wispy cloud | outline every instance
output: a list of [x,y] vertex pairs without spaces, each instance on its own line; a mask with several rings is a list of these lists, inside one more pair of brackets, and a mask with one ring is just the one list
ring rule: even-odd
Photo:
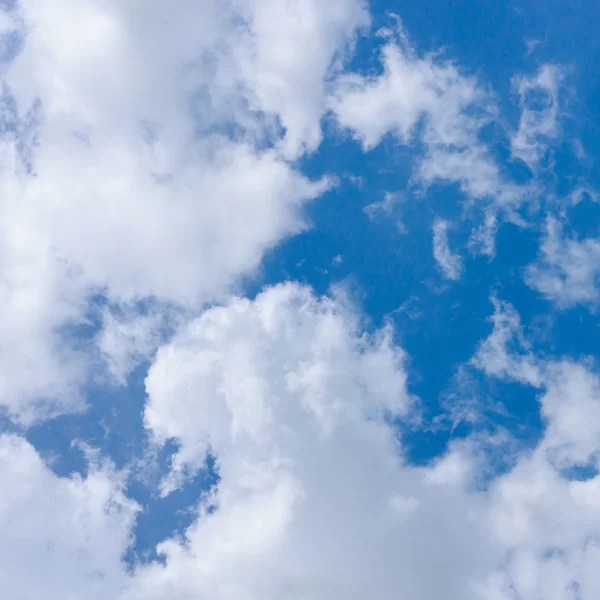
[[463,266],[461,256],[452,253],[449,246],[448,237],[449,222],[439,218],[434,221],[433,228],[433,255],[445,277],[452,280],[456,280],[460,279]]
[[518,95],[521,114],[518,129],[511,137],[511,149],[514,156],[524,161],[532,170],[536,170],[548,149],[548,143],[556,138],[560,132],[560,118],[561,114],[560,99],[561,86],[564,77],[560,68],[555,65],[543,65],[535,76],[516,76],[513,81],[513,87]]
[[422,56],[410,45],[403,30],[385,33],[390,39],[381,49],[382,74],[377,76],[343,75],[338,80],[336,89],[330,100],[330,106],[341,126],[352,131],[366,150],[370,150],[389,134],[394,135],[404,145],[423,144],[423,151],[418,156],[413,173],[413,182],[426,186],[438,181],[458,183],[468,204],[478,203],[484,217],[476,237],[480,240],[476,250],[493,255],[497,217],[501,215],[518,223],[515,211],[533,192],[530,186],[517,184],[507,178],[481,136],[482,129],[497,119],[498,109],[495,96],[474,78],[463,74],[453,62],[434,54]]
[[600,300],[600,239],[592,238],[578,240],[566,237],[559,221],[551,217],[547,221],[546,233],[542,243],[538,260],[527,267],[525,279],[528,284],[560,307],[567,308],[580,304],[595,308]]

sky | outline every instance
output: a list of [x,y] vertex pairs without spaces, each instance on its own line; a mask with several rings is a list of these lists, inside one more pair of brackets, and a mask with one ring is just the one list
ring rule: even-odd
[[588,1],[348,0],[171,0],[0,0],[0,596],[22,600],[364,600],[597,600],[600,596],[600,319],[600,76],[600,4]]

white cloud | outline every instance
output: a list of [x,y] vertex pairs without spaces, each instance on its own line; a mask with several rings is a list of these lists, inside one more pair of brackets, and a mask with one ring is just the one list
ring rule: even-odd
[[[506,548],[506,559],[479,589],[484,597],[502,600],[517,597],[524,599],[546,598],[587,600],[594,598],[600,589],[600,580],[593,566],[599,555],[600,523],[598,508],[600,437],[600,377],[588,365],[576,364],[567,359],[544,361],[518,348],[524,344],[518,316],[512,307],[505,305],[497,308],[497,319],[491,336],[481,346],[474,364],[494,376],[534,385],[542,390],[539,400],[546,431],[536,448],[530,453],[522,456],[513,470],[497,480],[490,489],[490,521],[495,536]],[[570,467],[591,467],[591,475],[583,480],[572,479],[567,472]]]
[[[388,133],[394,134],[405,144],[411,143],[418,133],[417,128],[423,119],[424,131],[420,133],[427,143],[434,145],[455,145],[464,146],[466,141],[472,141],[482,124],[488,122],[495,112],[493,98],[480,89],[474,79],[463,76],[451,62],[442,60],[432,55],[420,57],[402,36],[397,42],[391,41],[385,44],[380,52],[384,70],[382,74],[374,77],[349,74],[340,77],[330,103],[340,125],[353,131],[366,149],[371,149]],[[466,116],[466,110],[478,108],[477,114]]]
[[465,75],[451,62],[432,54],[421,57],[408,43],[401,30],[396,41],[389,41],[381,51],[383,74],[375,76],[346,75],[340,78],[330,104],[340,125],[354,132],[366,151],[376,146],[386,134],[392,134],[404,144],[408,145],[419,139],[424,143],[425,151],[414,172],[414,179],[425,185],[439,180],[458,182],[469,203],[475,200],[484,201],[482,208],[486,214],[477,249],[492,255],[496,214],[502,212],[511,220],[517,219],[513,212],[531,192],[527,187],[517,185],[506,179],[480,136],[481,129],[497,117],[497,108],[494,96],[479,85],[476,79]]
[[490,476],[488,458],[512,461],[505,451],[510,440],[477,437],[452,444],[448,454],[424,469],[405,465],[390,422],[373,417],[381,405],[402,416],[409,407],[402,356],[380,335],[370,340],[357,334],[355,317],[335,301],[313,298],[307,290],[289,284],[269,290],[252,302],[240,299],[205,314],[159,353],[148,379],[147,423],[161,441],[174,436],[181,445],[180,464],[199,465],[209,445],[216,457],[221,479],[217,491],[200,506],[198,521],[187,531],[185,542],[172,540],[161,546],[167,561],[139,569],[125,598],[252,598],[307,597],[318,599],[376,597],[507,599],[515,589],[523,600],[546,598],[568,600],[573,589],[579,588],[582,600],[592,600],[600,582],[591,567],[599,551],[592,540],[600,533],[597,493],[600,477],[571,481],[562,469],[587,462],[600,450],[595,414],[600,408],[599,378],[583,366],[565,362],[545,363],[512,343],[520,334],[519,317],[510,306],[497,304],[494,332],[481,348],[475,363],[493,375],[533,384],[543,390],[540,401],[547,430],[535,451],[513,455],[515,466],[477,493],[472,485]]
[[103,292],[114,303],[127,303],[151,296],[161,301],[195,307],[220,297],[242,275],[254,272],[264,252],[283,238],[306,228],[301,207],[328,188],[329,181],[309,181],[287,161],[319,145],[326,79],[335,71],[357,28],[368,22],[368,13],[358,0],[274,2],[235,0],[226,11],[221,1],[156,3],[85,0],[59,0],[51,5],[37,0],[23,0],[2,17],[17,24],[23,45],[16,57],[1,68],[4,93],[0,158],[0,243],[3,249],[0,277],[0,354],[8,356],[8,377],[1,381],[2,400],[13,418],[24,421],[83,406],[77,393],[86,375],[86,358],[73,350],[63,333],[64,327],[83,323],[90,295]]
[[116,309],[105,308],[102,312],[102,325],[97,337],[97,346],[111,376],[119,384],[124,386],[127,382],[127,377],[137,366],[152,359],[154,353],[168,335],[185,317],[170,310],[165,306],[155,306],[151,305],[141,310],[139,306],[121,306]]
[[[392,346],[388,332],[383,331],[376,340],[357,337],[357,324],[352,312],[329,300],[314,298],[308,289],[289,284],[265,291],[253,302],[245,299],[233,300],[229,306],[209,310],[177,336],[176,342],[161,349],[147,377],[147,389],[150,399],[145,416],[147,425],[157,439],[162,442],[176,436],[181,444],[180,456],[185,464],[188,455],[202,457],[209,446],[219,453],[238,441],[262,445],[279,431],[271,431],[271,424],[279,418],[287,419],[286,407],[280,404],[285,396],[295,419],[302,419],[303,427],[316,428],[325,436],[331,435],[339,423],[405,413],[410,403],[405,387],[405,376],[401,368],[403,353]],[[195,383],[183,383],[192,394],[201,397],[203,409],[196,414],[197,420],[188,411],[189,397],[183,393],[182,384],[190,375]],[[263,351],[273,352],[277,359],[260,357]],[[307,413],[298,412],[291,404],[299,404]],[[361,394],[363,389],[370,390],[368,397]]]
[[480,509],[478,497],[463,497],[459,480],[432,473],[405,466],[389,418],[403,417],[412,404],[405,388],[404,353],[393,345],[387,330],[368,336],[361,334],[356,317],[342,301],[315,298],[308,289],[289,284],[270,289],[251,301],[238,299],[223,307],[211,309],[160,351],[147,379],[146,423],[159,441],[174,437],[181,446],[177,465],[200,466],[208,447],[215,454],[221,479],[210,501],[217,509],[209,514],[201,505],[198,521],[187,531],[185,545],[173,539],[159,548],[166,554],[166,566],[152,565],[138,570],[126,598],[269,598],[296,597],[320,599],[378,597],[465,598],[465,582],[484,573],[493,549],[485,545],[475,522]]
[[514,78],[513,86],[518,95],[521,112],[518,130],[510,137],[512,155],[522,160],[534,171],[538,166],[548,148],[548,143],[560,134],[559,123],[560,110],[559,95],[563,74],[557,66],[545,64],[541,67],[535,77],[519,76]]
[[[47,470],[31,447],[19,437],[5,436],[0,439],[0,483],[6,491],[0,504],[0,552],[9,569],[2,582],[9,596],[64,598],[179,599],[192,598],[239,599],[311,598],[315,600],[414,597],[426,600],[511,600],[517,592],[522,600],[572,600],[575,589],[582,600],[594,600],[600,584],[595,563],[598,557],[600,475],[579,482],[569,478],[564,469],[597,461],[600,450],[600,378],[588,367],[565,361],[544,361],[521,349],[519,317],[508,305],[498,306],[492,340],[481,345],[493,358],[505,353],[503,365],[489,374],[525,382],[520,360],[535,366],[539,379],[529,378],[540,390],[540,403],[547,430],[535,449],[506,457],[511,441],[481,435],[452,443],[447,454],[426,467],[413,467],[405,462],[392,419],[411,419],[413,403],[406,390],[406,355],[393,344],[390,329],[364,335],[359,318],[343,298],[316,298],[309,289],[289,283],[265,291],[254,300],[236,299],[207,311],[160,350],[147,380],[146,421],[159,442],[174,437],[180,445],[179,465],[192,470],[202,463],[209,448],[216,458],[220,481],[209,496],[200,498],[195,520],[182,537],[169,539],[159,546],[167,561],[139,566],[128,575],[119,559],[129,543],[136,507],[122,496],[122,477],[106,466],[93,464],[86,479],[60,479]],[[489,482],[490,466],[499,455],[515,467]]]
[[449,225],[448,221],[437,218],[433,225],[433,255],[445,277],[452,280],[456,280],[460,279],[463,266],[460,255],[453,254],[449,248],[448,237],[447,233]]
[[0,440],[0,483],[2,490],[0,501],[0,560],[2,564],[2,576],[0,580],[0,594],[5,598],[62,598],[67,599],[88,598],[92,599],[117,598],[124,584],[126,573],[121,557],[129,545],[132,528],[138,507],[124,495],[122,477],[107,465],[91,464],[89,474],[84,478],[58,478],[46,467],[32,446],[23,439],[12,435],[1,435]]
[[[93,461],[86,477],[57,478],[22,437],[0,435],[0,556],[3,567],[0,589],[6,597],[236,600],[406,598],[465,600],[539,600],[595,600],[598,596],[599,477],[572,482],[563,469],[598,461],[600,380],[590,366],[535,358],[522,333],[518,313],[497,301],[492,332],[470,363],[491,375],[538,387],[546,430],[536,449],[513,458],[517,466],[482,489],[474,486],[489,474],[487,455],[501,450],[490,441],[473,438],[452,444],[448,453],[428,467],[407,465],[394,422],[415,417],[407,386],[407,358],[389,328],[365,335],[359,318],[343,298],[317,298],[306,288],[291,284],[268,289],[253,300],[235,298],[205,312],[159,350],[147,380],[146,425],[158,444],[174,437],[180,448],[162,491],[167,494],[214,452],[220,476],[219,486],[198,503],[197,518],[181,538],[168,539],[159,548],[167,559],[127,573],[121,559],[130,542],[137,507],[125,497],[124,475]],[[77,392],[85,379],[87,359],[69,339],[64,327],[85,324],[91,294],[105,293],[117,311],[105,311],[98,346],[115,378],[123,380],[137,361],[150,359],[161,339],[162,316],[134,314],[128,307],[150,295],[159,305],[193,309],[210,300],[223,300],[239,275],[253,272],[266,249],[303,228],[302,206],[325,189],[328,182],[310,182],[287,161],[318,146],[326,83],[355,30],[369,20],[362,4],[351,0],[271,2],[233,0],[229,13],[219,1],[155,3],[79,0],[21,0],[2,31],[21,26],[24,49],[1,73],[16,103],[3,99],[0,161],[0,398],[12,417],[24,422],[82,406]],[[354,130],[368,149],[390,130],[408,144],[422,121],[427,152],[416,175],[426,183],[440,178],[459,182],[467,196],[516,207],[524,192],[505,182],[478,135],[495,113],[488,94],[448,62],[418,57],[405,45],[389,43],[383,51],[385,72],[379,78],[341,77],[331,104],[341,124]],[[522,149],[528,150],[528,131],[539,122],[525,119]],[[489,211],[483,237],[496,226],[496,212]]]
[[506,560],[480,589],[482,597],[506,600],[517,597],[527,600],[542,598],[561,600],[592,600],[598,592],[600,581],[593,566],[599,555],[597,540],[600,529],[597,494],[600,481],[597,477],[586,481],[570,481],[562,476],[545,460],[543,452],[537,450],[530,459],[524,458],[515,469],[496,484],[492,492],[492,509],[490,515],[495,534],[507,546]]
[[565,360],[548,365],[546,376],[546,392],[541,400],[541,415],[548,423],[543,446],[551,451],[551,460],[560,467],[567,467],[577,465],[586,465],[590,462],[600,465],[598,461],[600,449],[600,378],[584,365]]
[[375,219],[379,213],[382,213],[388,215],[392,214],[397,205],[403,201],[402,195],[396,193],[386,192],[385,191],[383,200],[374,202],[366,206],[363,211],[371,221]]
[[[401,193],[384,192],[383,200],[373,202],[364,207],[363,212],[367,215],[368,219],[372,221],[382,216],[389,219],[394,213],[400,213],[399,207],[402,205],[405,199]],[[407,229],[401,218],[400,214],[398,214],[396,218],[396,226],[398,233],[403,234],[407,233]]]
[[525,278],[528,285],[562,308],[568,308],[580,304],[586,305],[592,308],[596,307],[600,298],[600,239],[590,238],[581,240],[565,237],[560,223],[555,218],[548,218],[546,236],[541,245],[541,251],[537,261],[529,265],[526,271]]
[[342,64],[343,52],[348,46],[356,29],[368,25],[370,20],[366,4],[359,0],[338,0],[324,3],[317,0],[309,0],[293,3],[279,1],[270,3],[254,0],[241,3],[241,12],[249,23],[253,36],[235,49],[236,57],[241,63],[241,71],[247,87],[250,107],[277,116],[286,133],[280,144],[285,156],[294,157],[304,150],[315,150],[321,140],[320,120],[325,110],[325,90],[323,83],[329,74],[336,72]]
[[537,387],[541,384],[540,368],[530,350],[529,345],[523,333],[519,314],[512,305],[506,302],[501,302],[492,296],[491,301],[494,307],[494,313],[490,319],[493,325],[492,333],[481,342],[471,362],[473,366],[485,372],[488,376],[511,379]]
[[495,311],[492,317],[493,331],[480,345],[471,362],[473,366],[485,372],[488,376],[522,383],[543,390],[540,400],[541,416],[547,424],[544,437],[538,448],[538,453],[546,453],[545,459],[560,468],[577,465],[586,465],[591,461],[598,462],[600,449],[600,379],[590,364],[577,364],[568,359],[552,360],[543,360],[533,354],[523,331],[518,313],[512,305],[493,299]]

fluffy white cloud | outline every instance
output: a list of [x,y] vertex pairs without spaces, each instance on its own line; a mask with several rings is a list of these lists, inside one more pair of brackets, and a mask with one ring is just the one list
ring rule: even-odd
[[[309,181],[292,161],[319,146],[321,117],[328,109],[370,149],[389,131],[408,144],[419,133],[427,150],[414,175],[426,184],[439,179],[457,181],[468,198],[480,199],[488,210],[480,238],[488,250],[498,211],[518,207],[527,191],[506,181],[479,135],[497,114],[492,96],[448,61],[418,56],[405,42],[388,42],[382,52],[384,73],[378,77],[340,76],[329,98],[326,92],[357,29],[369,22],[365,6],[356,0],[286,2],[253,0],[155,3],[88,0],[19,0],[11,10],[0,9],[0,74],[4,86],[0,107],[0,401],[14,419],[25,423],[78,407],[89,358],[78,348],[73,326],[85,325],[94,293],[109,297],[96,345],[114,378],[122,383],[138,362],[152,359],[169,315],[187,314],[208,301],[219,301],[159,349],[147,378],[146,425],[158,446],[174,439],[179,449],[160,491],[167,495],[214,454],[220,483],[197,503],[194,521],[181,538],[168,539],[158,547],[166,559],[127,571],[121,559],[130,542],[138,507],[125,496],[124,475],[92,460],[87,477],[60,478],[51,472],[31,446],[18,436],[0,435],[0,591],[8,597],[235,600],[405,598],[464,600],[595,600],[598,596],[599,519],[600,379],[592,366],[534,356],[513,307],[496,301],[492,333],[467,367],[537,388],[545,430],[535,449],[508,456],[512,469],[490,481],[490,465],[504,449],[504,438],[480,436],[451,444],[447,454],[428,466],[414,467],[406,461],[395,424],[419,417],[407,389],[407,360],[390,327],[368,334],[344,297],[318,298],[308,289],[291,283],[268,289],[253,299],[224,299],[240,275],[253,272],[266,249],[303,228],[302,206],[328,188],[329,181]],[[517,81],[524,114],[512,143],[513,153],[532,165],[542,158],[533,143],[555,135],[557,118],[551,72],[543,69],[536,78]],[[552,276],[584,298],[595,276],[580,257],[594,258],[587,242],[552,242],[550,233],[543,249]],[[445,224],[437,222],[437,257],[449,275],[458,275],[461,263],[448,250]],[[537,113],[530,96],[541,91],[553,97]],[[577,482],[568,473],[577,466],[593,474]],[[21,36],[22,48],[14,57],[14,36]]]
[[266,3],[259,0],[243,1],[234,3],[247,21],[252,36],[243,36],[242,43],[236,40],[235,57],[240,63],[250,108],[276,116],[285,131],[280,147],[285,156],[294,157],[304,150],[314,150],[321,141],[320,121],[326,107],[324,80],[342,67],[344,55],[356,29],[369,25],[370,18],[366,3],[361,0],[336,0],[324,3],[317,0],[309,0],[293,3],[279,1]]
[[541,390],[540,402],[546,430],[536,449],[514,455],[514,467],[479,491],[473,486],[490,475],[487,460],[510,448],[501,439],[478,437],[451,446],[448,454],[429,467],[415,468],[404,463],[392,423],[382,416],[409,418],[402,352],[390,345],[388,332],[364,338],[348,308],[331,300],[316,299],[305,289],[290,284],[268,290],[254,301],[236,300],[224,307],[210,310],[160,352],[148,378],[147,424],[160,442],[172,437],[181,444],[175,470],[198,468],[210,448],[216,457],[221,480],[213,494],[200,503],[198,520],[186,533],[185,542],[170,540],[159,548],[166,554],[166,565],[153,564],[137,570],[125,598],[249,598],[303,597],[316,599],[376,597],[509,599],[513,589],[525,600],[545,597],[568,600],[577,589],[583,600],[592,599],[600,582],[591,567],[599,549],[593,541],[600,532],[597,493],[600,477],[574,482],[564,469],[595,461],[599,450],[600,381],[594,372],[568,361],[545,362],[530,355],[515,309],[497,302],[493,333],[481,346],[474,363],[492,375],[533,384]]
[[[497,538],[506,548],[505,560],[480,589],[483,597],[503,600],[518,597],[524,600],[547,598],[559,600],[593,599],[600,589],[600,578],[593,566],[600,553],[600,526],[598,492],[600,488],[599,462],[600,450],[600,378],[590,365],[576,364],[568,360],[542,361],[523,349],[524,339],[518,315],[510,305],[497,305],[493,333],[481,346],[474,363],[491,375],[534,385],[542,390],[539,399],[545,431],[537,447],[528,455],[523,455],[513,470],[497,480],[490,489],[490,505],[489,520]],[[569,473],[573,467],[587,468],[588,474],[581,480],[574,479]]]
[[[136,507],[122,496],[121,475],[94,463],[86,479],[60,479],[48,471],[32,448],[20,438],[5,435],[0,442],[0,482],[7,491],[0,506],[1,552],[11,577],[3,579],[8,594],[51,598],[108,597],[126,600],[198,598],[237,599],[370,597],[475,600],[511,600],[517,592],[522,600],[594,600],[600,584],[595,563],[598,556],[600,475],[577,481],[569,476],[569,468],[596,466],[600,450],[600,378],[590,367],[565,361],[543,361],[527,351],[518,316],[510,306],[498,304],[494,330],[480,348],[476,364],[494,376],[526,382],[519,361],[529,364],[538,377],[528,377],[540,390],[540,405],[546,428],[536,448],[511,455],[503,437],[478,436],[451,444],[448,453],[427,467],[413,467],[405,461],[394,423],[398,419],[412,419],[414,403],[406,391],[406,356],[392,341],[392,330],[364,334],[358,317],[343,298],[317,298],[307,289],[291,283],[266,290],[254,300],[236,299],[207,311],[160,350],[147,379],[146,422],[158,443],[174,438],[180,447],[165,493],[202,464],[209,450],[215,457],[220,478],[218,485],[198,502],[195,522],[179,537],[168,539],[158,547],[166,562],[146,564],[127,574],[120,559],[130,539]],[[499,455],[515,466],[490,482],[490,467]],[[503,366],[491,369],[502,355]]]
[[327,189],[329,181],[309,181],[287,161],[319,145],[326,79],[335,72],[357,28],[368,23],[368,13],[358,0],[270,2],[238,0],[226,5],[219,1],[162,3],[59,0],[51,5],[37,0],[21,0],[1,13],[0,35],[7,45],[15,35],[21,36],[20,51],[13,57],[3,53],[0,167],[0,242],[3,251],[0,266],[0,353],[9,362],[0,384],[1,402],[15,419],[26,421],[83,405],[76,393],[85,377],[87,360],[65,340],[64,327],[83,323],[91,294],[103,293],[115,303],[127,303],[151,296],[163,302],[194,306],[216,299],[243,274],[253,273],[265,251],[284,237],[303,230],[302,205]]
[[2,564],[2,576],[0,580],[0,593],[4,598],[91,599],[117,598],[124,584],[126,571],[121,558],[129,545],[132,528],[138,507],[123,494],[123,477],[106,465],[97,464],[92,460],[88,475],[84,478],[59,478],[47,468],[32,446],[19,436],[1,435],[0,440],[0,483],[2,490],[0,501],[0,560]]
[[600,298],[600,240],[593,238],[579,240],[564,236],[562,227],[556,219],[548,218],[546,234],[541,246],[541,251],[537,261],[528,266],[525,276],[526,283],[562,308],[568,308],[578,304],[586,305],[592,308],[596,307]]
[[450,249],[448,239],[448,233],[449,222],[439,218],[434,221],[433,228],[433,255],[445,277],[452,280],[457,280],[460,278],[463,265],[460,255],[453,254]]
[[[411,402],[405,388],[405,375],[402,368],[403,352],[392,345],[389,331],[382,331],[375,340],[357,337],[358,323],[350,310],[330,300],[314,298],[309,289],[287,284],[265,291],[253,302],[246,299],[235,300],[228,306],[209,310],[178,335],[174,343],[161,349],[148,375],[147,385],[150,401],[146,409],[146,423],[156,439],[162,442],[173,437],[178,439],[181,447],[177,461],[181,465],[188,463],[188,456],[203,457],[209,447],[221,455],[238,439],[243,449],[245,441],[260,445],[266,444],[282,425],[279,421],[293,419],[296,427],[315,428],[314,433],[330,436],[340,422],[403,415]],[[190,375],[195,384],[183,384],[196,397],[200,388],[202,407],[194,416],[188,414],[191,398],[178,390]]]
[[[421,135],[428,153],[417,174],[425,180],[444,179],[460,182],[465,192],[475,198],[494,196],[508,204],[517,204],[526,191],[503,180],[499,167],[480,138],[480,130],[498,117],[495,95],[483,88],[475,78],[465,75],[451,60],[443,60],[439,54],[420,56],[401,29],[395,36],[390,32],[385,32],[385,36],[394,38],[384,45],[380,55],[384,73],[376,76],[344,75],[339,78],[330,105],[341,126],[352,130],[367,151],[378,144],[384,136],[391,133],[408,145]],[[559,134],[559,95],[563,74],[556,65],[543,65],[535,76],[518,75],[512,81],[518,97],[521,114],[518,128],[510,138],[512,153],[533,167],[540,159],[539,152],[546,152],[546,144]]]
[[313,296],[308,289],[291,284],[270,289],[251,301],[238,299],[223,307],[211,309],[160,351],[147,379],[146,423],[159,443],[174,437],[181,446],[174,463],[175,473],[199,467],[209,449],[216,457],[220,478],[217,491],[200,505],[198,521],[187,531],[185,545],[171,539],[159,549],[166,554],[166,565],[152,565],[138,570],[127,598],[270,598],[295,597],[319,599],[377,597],[465,598],[465,581],[485,572],[483,568],[491,553],[476,525],[480,499],[461,495],[460,483],[445,463],[429,471],[404,466],[392,421],[405,416],[412,403],[407,393],[403,352],[391,342],[391,331],[384,330],[368,336],[360,333],[356,317],[343,302]]

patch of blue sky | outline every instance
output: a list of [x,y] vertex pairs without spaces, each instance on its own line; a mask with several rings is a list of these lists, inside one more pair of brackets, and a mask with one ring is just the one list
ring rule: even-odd
[[194,510],[203,494],[209,491],[218,481],[214,460],[208,455],[205,467],[185,480],[180,488],[163,497],[159,492],[160,479],[169,471],[172,458],[177,451],[177,444],[172,441],[160,447],[152,445],[143,424],[143,410],[146,398],[144,379],[149,365],[143,364],[130,375],[127,387],[91,387],[87,392],[88,409],[82,414],[62,415],[29,428],[25,433],[26,438],[37,450],[56,474],[63,477],[78,475],[86,477],[90,461],[86,455],[87,449],[98,452],[101,459],[109,459],[117,468],[129,471],[127,495],[139,504],[141,510],[137,520],[134,541],[124,560],[131,566],[138,563],[161,559],[156,550],[157,544],[174,535],[181,535],[195,519]]

